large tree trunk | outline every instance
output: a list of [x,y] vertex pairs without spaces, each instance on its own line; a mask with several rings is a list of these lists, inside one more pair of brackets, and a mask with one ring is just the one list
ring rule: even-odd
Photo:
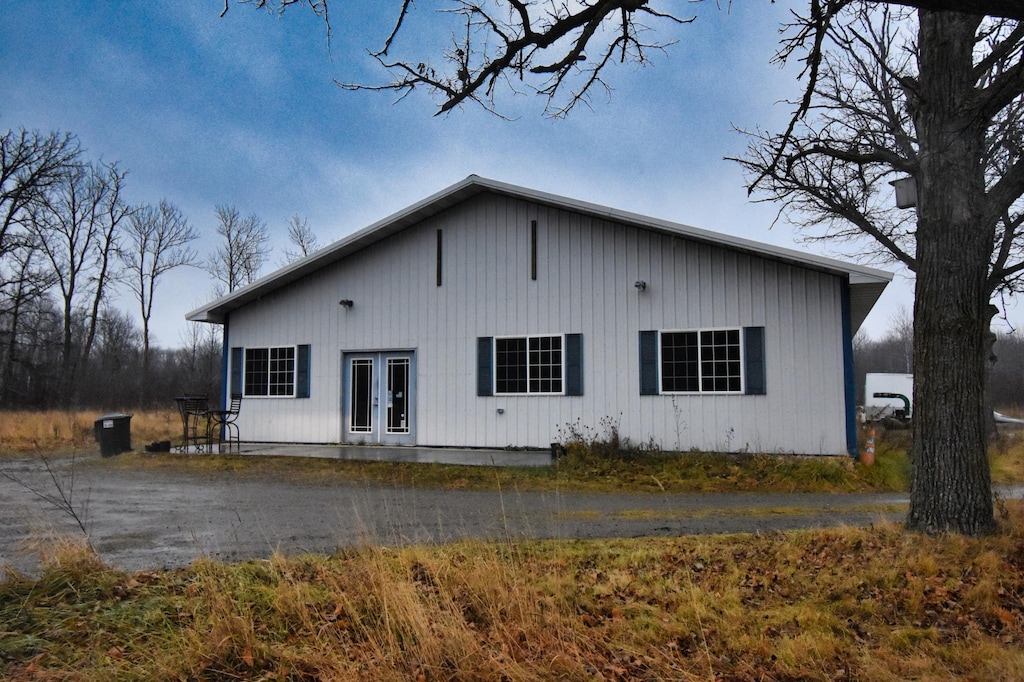
[[994,523],[986,432],[985,397],[987,342],[991,318],[987,278],[995,231],[983,218],[985,187],[982,162],[985,122],[971,112],[976,83],[972,71],[972,50],[979,17],[959,13],[921,11],[920,16],[920,79],[914,112],[920,147],[919,189],[914,350],[914,436],[909,528],[932,532],[952,531],[974,535],[991,531]]

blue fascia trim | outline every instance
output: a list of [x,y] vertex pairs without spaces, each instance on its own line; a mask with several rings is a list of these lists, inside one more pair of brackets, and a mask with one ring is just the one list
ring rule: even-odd
[[226,315],[222,324],[222,388],[220,405],[220,409],[227,409],[231,388],[230,384],[229,367],[230,346],[229,341],[229,315]]
[[856,393],[855,376],[853,362],[853,338],[851,318],[850,284],[848,278],[844,278],[841,284],[841,312],[843,353],[847,448],[849,455],[856,459],[858,455],[858,448],[856,414]]

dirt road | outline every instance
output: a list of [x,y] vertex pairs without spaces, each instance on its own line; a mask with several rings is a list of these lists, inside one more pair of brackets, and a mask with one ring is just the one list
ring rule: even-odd
[[[92,544],[108,564],[128,570],[183,566],[200,556],[229,562],[268,556],[277,549],[285,553],[326,552],[360,543],[399,545],[442,542],[466,538],[592,538],[767,531],[841,524],[863,525],[885,517],[885,506],[906,503],[906,495],[749,494],[616,495],[434,490],[361,484],[317,485],[219,475],[117,469],[89,460],[74,467],[73,503],[88,529]],[[79,532],[70,516],[39,499],[25,485],[53,494],[53,483],[37,458],[0,459],[0,469],[21,480],[20,484],[0,475],[0,563],[31,572],[38,558],[24,549],[31,540],[55,532]],[[57,476],[68,487],[69,460],[56,460]],[[888,517],[898,519],[902,514],[889,510]]]

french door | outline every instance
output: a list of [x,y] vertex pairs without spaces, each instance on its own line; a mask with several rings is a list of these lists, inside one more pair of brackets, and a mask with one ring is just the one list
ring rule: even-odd
[[414,397],[415,385],[414,356],[411,351],[343,353],[343,441],[351,443],[386,444],[415,444],[414,419]]

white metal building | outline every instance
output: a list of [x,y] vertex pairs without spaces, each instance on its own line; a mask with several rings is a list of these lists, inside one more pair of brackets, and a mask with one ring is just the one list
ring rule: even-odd
[[601,422],[617,424],[620,436],[669,448],[840,455],[856,449],[851,338],[891,278],[888,273],[471,176],[465,180],[187,315],[188,319],[224,325],[226,391],[245,394],[239,422],[243,440],[304,443],[373,443],[463,447],[549,447],[575,423],[600,432]]

